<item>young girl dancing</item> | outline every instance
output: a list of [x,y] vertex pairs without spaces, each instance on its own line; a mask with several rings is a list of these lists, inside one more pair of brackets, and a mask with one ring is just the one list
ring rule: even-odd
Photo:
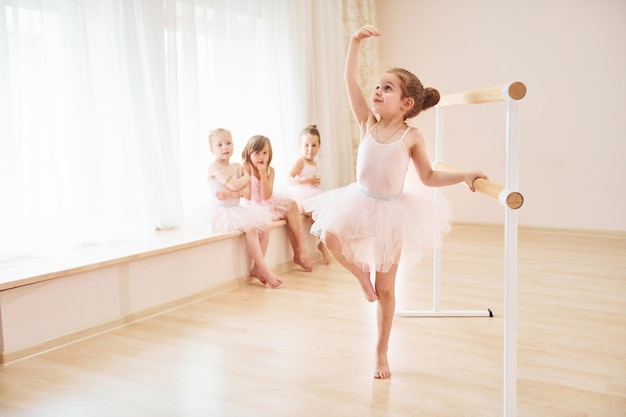
[[272,150],[270,141],[266,136],[257,135],[250,138],[242,153],[244,171],[250,176],[251,182],[250,192],[243,196],[254,202],[271,210],[273,220],[286,219],[288,227],[288,236],[294,252],[293,262],[310,272],[312,269],[306,248],[301,215],[295,200],[274,195],[274,185],[275,171],[270,165],[272,158]]
[[[320,186],[321,182],[319,168],[315,159],[319,151],[321,144],[321,137],[316,125],[309,125],[302,130],[300,134],[300,145],[301,155],[290,169],[288,187],[290,194],[297,203],[301,213],[310,217],[311,213],[304,211],[303,204],[304,201],[322,192]],[[324,244],[320,241],[317,247],[321,254],[323,263],[328,265],[330,256]]]
[[[452,220],[449,204],[444,199],[438,208],[426,194],[406,192],[404,186],[408,165],[411,161],[421,181],[425,186],[438,187],[464,182],[474,191],[472,184],[476,178],[487,178],[481,171],[453,173],[432,170],[424,136],[421,131],[406,124],[406,120],[437,104],[439,100],[439,92],[432,88],[424,88],[416,76],[405,69],[395,68],[380,75],[370,100],[371,109],[360,87],[358,77],[360,44],[363,39],[380,36],[380,29],[368,24],[353,34],[349,45],[345,67],[345,83],[352,112],[360,127],[361,136],[356,165],[356,183],[321,194],[305,202],[305,209],[313,213],[312,233],[321,238],[335,259],[357,278],[368,301],[378,301],[378,338],[376,350],[376,367],[374,378],[389,378],[391,374],[387,357],[389,336],[395,311],[395,280],[400,258],[416,261],[420,258],[420,248],[433,244],[434,221],[442,222],[440,230],[448,231]],[[374,285],[370,278],[370,270],[375,271]]]
[[269,233],[267,229],[272,220],[270,211],[262,207],[251,205],[240,205],[240,197],[249,193],[250,176],[243,171],[243,167],[237,163],[230,163],[230,158],[233,153],[233,143],[231,134],[228,130],[220,128],[210,131],[209,136],[209,146],[215,158],[210,164],[208,171],[208,183],[213,197],[210,223],[213,232],[217,233],[244,232],[245,236],[247,249],[254,262],[250,275],[273,288],[279,287],[281,280],[271,272],[265,261],[264,257],[269,241]]

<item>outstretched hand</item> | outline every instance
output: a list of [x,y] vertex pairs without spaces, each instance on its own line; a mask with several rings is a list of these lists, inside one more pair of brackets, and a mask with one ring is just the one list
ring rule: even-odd
[[355,32],[354,31],[353,38],[355,39],[361,41],[359,40],[365,39],[371,37],[376,37],[381,35],[381,31],[376,27],[370,24],[367,24],[362,27]]
[[472,192],[474,192],[475,191],[474,182],[476,179],[481,178],[488,180],[488,178],[486,174],[479,170],[473,170],[475,171],[470,171],[465,174],[464,179],[465,183],[468,185]]

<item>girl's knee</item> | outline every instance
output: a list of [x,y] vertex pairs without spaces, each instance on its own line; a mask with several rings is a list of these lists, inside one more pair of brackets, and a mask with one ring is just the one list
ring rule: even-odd
[[376,292],[378,296],[379,300],[382,299],[387,300],[391,300],[395,299],[395,290],[392,286],[391,288],[383,286],[382,287],[378,286],[376,286]]
[[295,200],[289,200],[289,207],[288,209],[291,215],[300,215],[300,211],[298,206]]
[[340,246],[338,238],[332,233],[328,232],[326,232],[322,238],[322,242],[325,244],[328,249],[336,248]]
[[256,227],[252,227],[244,232],[247,236],[252,237],[258,238],[259,236],[259,232],[257,228]]
[[375,288],[379,298],[383,298],[389,300],[393,300],[395,297],[395,275],[392,271],[391,273],[377,274],[375,284]]

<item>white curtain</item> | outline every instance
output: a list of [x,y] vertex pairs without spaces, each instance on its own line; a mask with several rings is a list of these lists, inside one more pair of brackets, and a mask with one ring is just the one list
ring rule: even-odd
[[209,130],[220,126],[232,130],[236,146],[236,161],[248,137],[261,133],[272,139],[275,169],[283,176],[297,155],[298,134],[305,125],[317,122],[323,134],[323,173],[333,187],[347,183],[353,172],[348,142],[349,122],[342,80],[344,48],[341,39],[341,2],[305,0],[0,0],[0,259],[24,256],[43,250],[126,238],[184,224],[203,212],[207,200],[206,167],[211,157],[206,139]]

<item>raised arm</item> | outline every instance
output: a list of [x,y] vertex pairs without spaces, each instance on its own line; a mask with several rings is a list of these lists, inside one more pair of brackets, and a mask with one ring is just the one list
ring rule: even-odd
[[360,44],[362,40],[373,36],[375,37],[380,36],[381,33],[379,29],[371,25],[365,25],[352,35],[348,49],[345,65],[344,76],[349,103],[352,111],[361,129],[362,134],[365,132],[368,121],[375,121],[375,117],[361,89],[359,82],[359,70]]

